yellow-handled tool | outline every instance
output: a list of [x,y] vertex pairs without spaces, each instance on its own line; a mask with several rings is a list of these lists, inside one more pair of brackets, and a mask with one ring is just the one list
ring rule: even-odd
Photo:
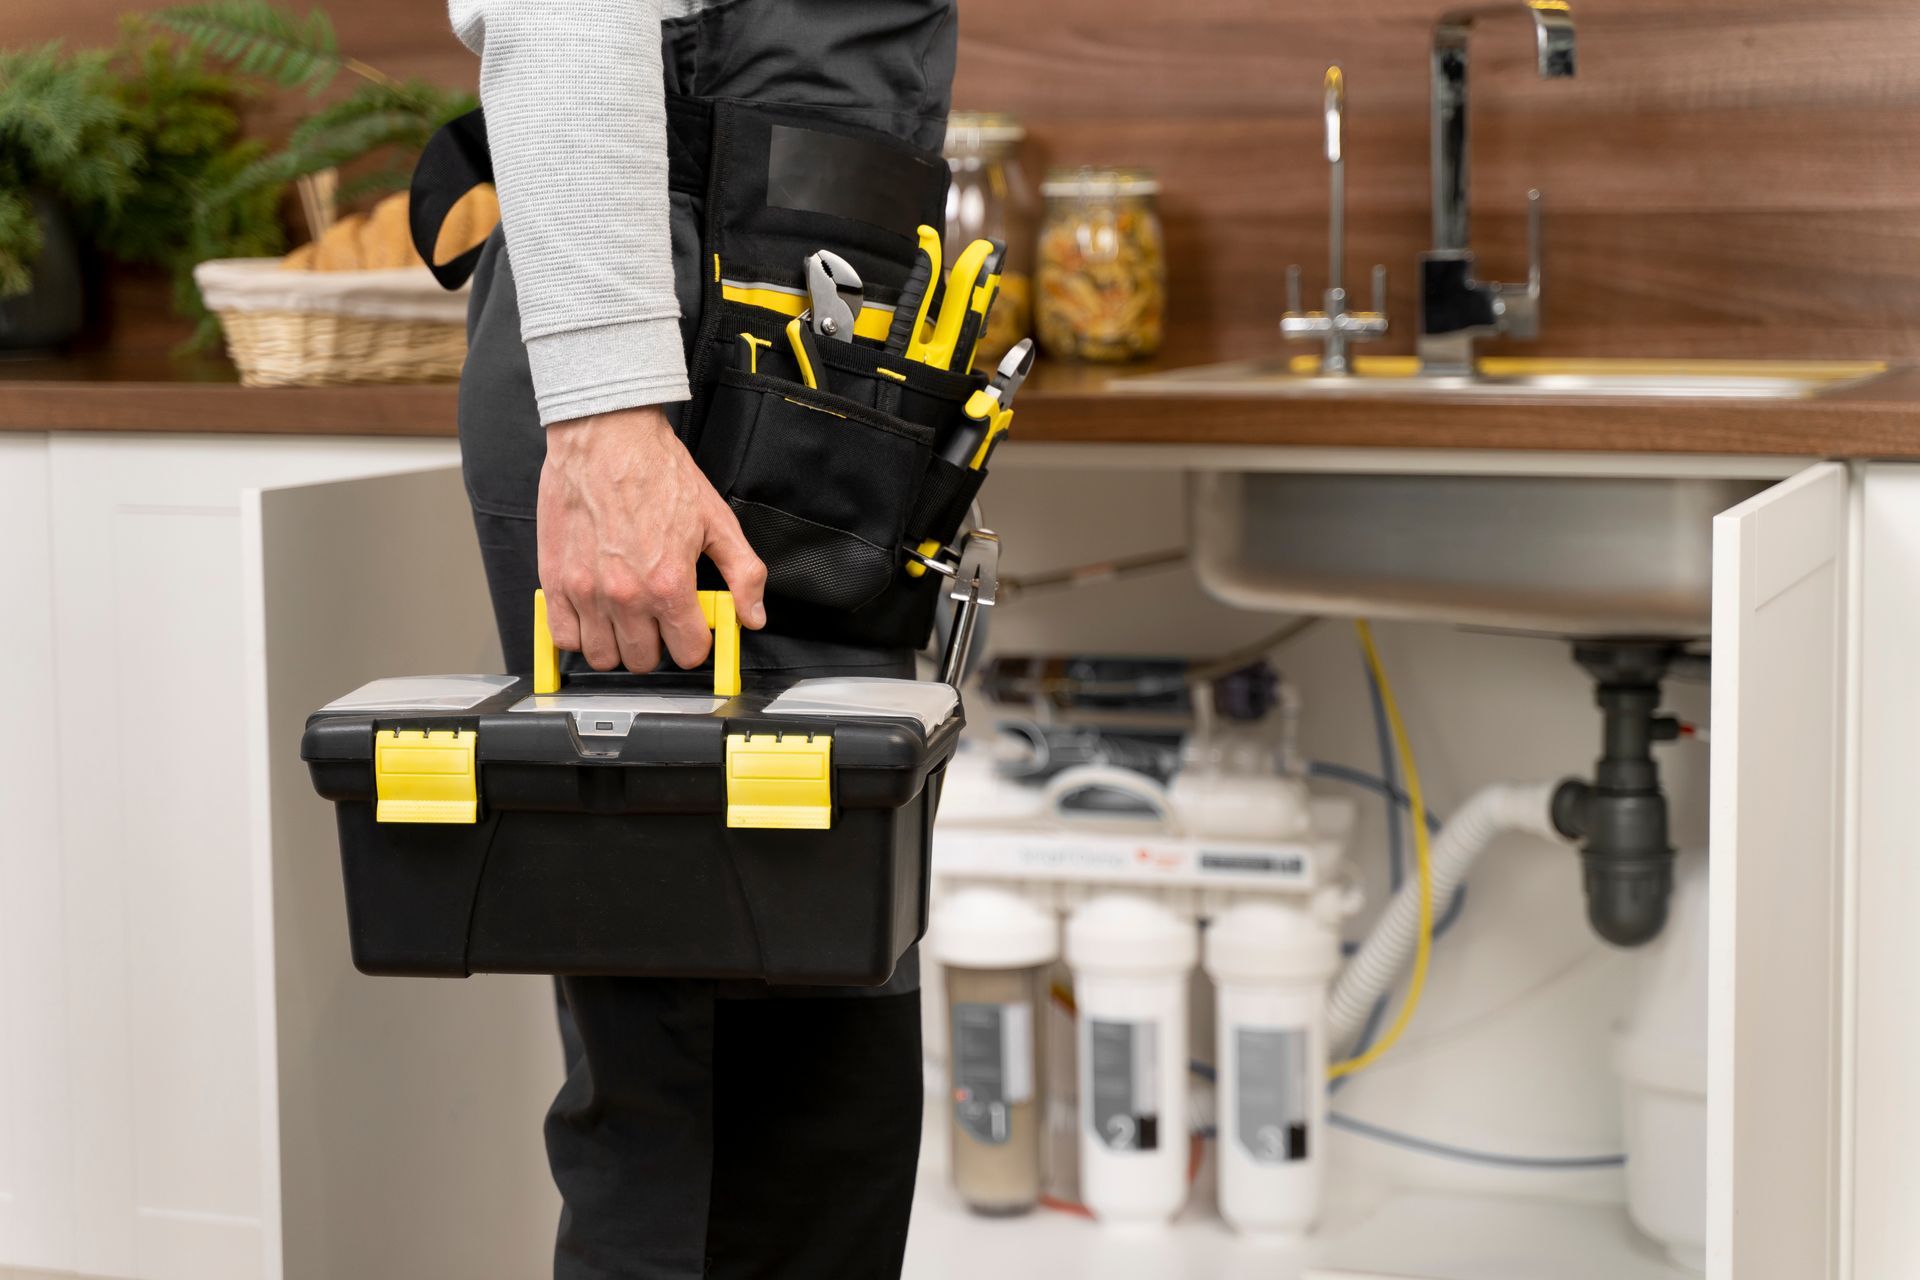
[[1034,361],[1034,345],[1032,339],[1021,339],[1001,360],[987,387],[974,391],[964,407],[966,424],[956,432],[941,455],[948,461],[972,470],[983,470],[999,440],[1010,427],[1013,414],[1012,401],[1031,372]]
[[819,371],[822,364],[816,339],[806,316],[802,315],[791,320],[785,328],[786,337],[799,370],[802,382],[810,389],[819,389]]
[[917,229],[918,255],[913,269],[897,303],[893,321],[885,343],[885,351],[902,356],[922,339],[928,311],[940,285],[943,249],[939,231],[923,223]]
[[[697,592],[704,623],[713,633],[714,694],[718,697],[735,697],[741,692],[741,627],[730,592],[718,590]],[[535,694],[553,694],[559,691],[561,683],[557,648],[552,637],[544,592],[537,589],[534,596],[534,626],[533,665]]]
[[968,315],[985,306],[992,294],[980,299],[975,296],[984,289],[983,273],[996,247],[993,241],[980,239],[970,243],[957,259],[947,280],[939,314],[929,337],[923,342],[917,337],[907,345],[906,358],[944,369],[950,368]]
[[[1012,401],[1031,371],[1035,354],[1033,341],[1029,338],[1020,341],[1003,357],[987,387],[974,391],[964,407],[966,422],[954,435],[942,452],[943,459],[971,470],[983,470],[1000,439],[1009,430],[1013,414]],[[941,549],[938,541],[929,539],[916,548],[916,558],[908,561],[905,567],[910,577],[922,577],[927,570],[924,561],[933,558]]]
[[1005,243],[995,240],[982,270],[983,281],[977,289],[962,324],[954,355],[957,370],[971,373],[979,343],[985,332],[991,309],[998,296],[1007,252]]

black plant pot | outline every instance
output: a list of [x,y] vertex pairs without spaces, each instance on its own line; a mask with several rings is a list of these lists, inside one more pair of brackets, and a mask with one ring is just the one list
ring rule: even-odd
[[82,333],[86,317],[86,272],[80,241],[65,210],[47,194],[35,191],[30,198],[43,234],[43,249],[32,266],[33,284],[27,294],[0,299],[0,353],[13,354],[41,353],[63,348]]

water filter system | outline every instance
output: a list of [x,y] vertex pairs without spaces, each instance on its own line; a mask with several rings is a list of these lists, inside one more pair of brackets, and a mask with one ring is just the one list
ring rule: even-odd
[[1205,967],[1217,992],[1216,1062],[1220,1209],[1226,1220],[1240,1232],[1294,1242],[1311,1228],[1320,1209],[1326,1108],[1325,1065],[1329,1058],[1326,1018],[1326,987],[1340,965],[1339,924],[1347,905],[1325,891],[1305,901],[1244,902],[1222,912],[1205,932]]
[[[935,855],[941,897],[930,938],[932,953],[947,967],[950,1082],[955,1100],[972,1095],[976,1054],[962,1016],[986,969],[1004,973],[1038,960],[1041,914],[1062,921],[1074,1013],[1075,1107],[1073,1126],[1079,1205],[1104,1226],[1150,1228],[1171,1221],[1187,1202],[1194,1174],[1193,1064],[1202,1059],[1225,1063],[1218,1106],[1224,1133],[1230,1113],[1245,1123],[1219,1170],[1222,1205],[1234,1225],[1249,1233],[1291,1238],[1308,1229],[1317,1206],[1323,1142],[1327,987],[1339,964],[1339,925],[1360,903],[1341,866],[1355,811],[1346,799],[1310,796],[1303,777],[1282,767],[1288,752],[1229,729],[1212,741],[1187,744],[1182,769],[1166,782],[1109,764],[1075,764],[1020,798],[997,795],[990,771],[962,764],[970,805],[945,809]],[[984,1195],[970,1167],[981,1139],[955,1121],[955,1181],[963,1201],[980,1212],[999,1213],[1010,1198]],[[1216,1042],[1192,1040],[1191,992],[1197,968],[1214,977]]]
[[960,1196],[975,1212],[997,1215],[1025,1212],[1038,1203],[1043,1187],[1044,1018],[1050,966],[1059,956],[1059,927],[1055,915],[1011,890],[976,885],[942,900],[934,915],[929,940],[934,956],[945,968],[951,1054],[950,1145],[952,1178]]
[[1105,1223],[1147,1225],[1168,1222],[1186,1199],[1188,1154],[1188,981],[1199,948],[1192,923],[1145,896],[1122,893],[1099,896],[1073,913],[1067,928],[1067,959],[1074,972],[1079,1063],[1079,1141],[1082,1200],[1098,1219]]
[[[936,888],[981,935],[1024,933],[1034,946],[970,952],[950,948],[967,930],[939,931],[935,954],[947,964],[956,1124],[955,1181],[967,1203],[982,1212],[1016,1212],[1049,1199],[1045,1151],[1021,1155],[1019,1192],[984,1186],[962,1167],[962,1100],[976,1097],[980,1052],[961,1010],[984,1000],[1046,1001],[1047,940],[1064,935],[1066,1005],[1072,1009],[1079,1208],[1106,1227],[1146,1229],[1170,1222],[1188,1203],[1203,1132],[1212,1139],[1219,1214],[1239,1233],[1293,1247],[1312,1234],[1321,1214],[1330,1124],[1329,1079],[1373,1061],[1416,1009],[1428,955],[1478,857],[1509,832],[1580,852],[1589,919],[1599,937],[1627,947],[1661,938],[1672,895],[1682,930],[1649,953],[1659,977],[1617,1053],[1638,1174],[1628,1171],[1634,1220],[1680,1260],[1693,1259],[1703,1175],[1690,1135],[1703,1113],[1695,1055],[1668,1051],[1679,1030],[1698,1027],[1698,1010],[1665,997],[1699,988],[1704,874],[1675,891],[1664,796],[1650,747],[1678,736],[1679,722],[1659,713],[1661,679],[1696,656],[1667,641],[1581,641],[1575,658],[1595,681],[1605,743],[1592,780],[1491,784],[1419,833],[1419,874],[1398,885],[1359,944],[1342,944],[1342,924],[1363,905],[1344,860],[1355,814],[1350,801],[1309,793],[1308,775],[1361,781],[1427,819],[1392,695],[1365,632],[1385,742],[1390,719],[1405,783],[1301,762],[1290,738],[1298,700],[1283,695],[1285,740],[1265,743],[1245,723],[1191,734],[1165,780],[1111,763],[1069,764],[1035,786],[1012,787],[990,767],[978,768],[968,807],[943,812],[935,847]],[[1608,1168],[1622,1157],[1511,1158],[1429,1143],[1373,1128],[1369,1136],[1514,1167]],[[1400,1018],[1380,1037],[1381,1012],[1412,971]],[[1189,1105],[1195,1079],[1213,1080],[1211,1107]],[[976,983],[991,971],[1009,982],[988,992]],[[1212,1007],[1193,1007],[1193,991],[1211,991]]]

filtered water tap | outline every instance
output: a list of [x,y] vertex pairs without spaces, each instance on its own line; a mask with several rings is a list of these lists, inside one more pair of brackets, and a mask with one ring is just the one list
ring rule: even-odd
[[1377,338],[1387,333],[1385,266],[1373,267],[1371,311],[1349,311],[1343,280],[1345,251],[1344,201],[1344,76],[1338,65],[1328,68],[1324,82],[1325,153],[1329,168],[1329,251],[1328,284],[1324,292],[1322,310],[1309,312],[1302,307],[1301,267],[1292,264],[1286,273],[1288,308],[1281,322],[1281,333],[1287,338],[1323,338],[1324,348],[1320,369],[1322,375],[1345,375],[1351,372],[1348,347],[1351,342]]

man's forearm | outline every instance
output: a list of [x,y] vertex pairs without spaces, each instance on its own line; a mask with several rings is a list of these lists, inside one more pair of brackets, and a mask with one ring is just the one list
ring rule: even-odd
[[661,0],[450,0],[450,14],[460,39],[482,54],[481,94],[541,421],[548,424],[629,407],[685,400],[689,395],[673,276],[667,173],[664,84],[660,48]]

